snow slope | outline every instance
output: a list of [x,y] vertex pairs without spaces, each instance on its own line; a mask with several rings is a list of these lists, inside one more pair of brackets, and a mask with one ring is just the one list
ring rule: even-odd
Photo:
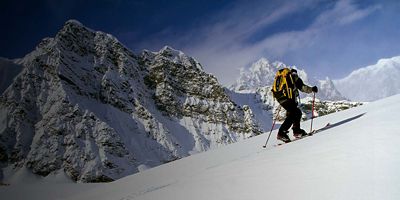
[[[103,184],[88,190],[72,193],[59,193],[67,199],[147,199],[151,200],[162,199],[260,199],[400,199],[400,193],[400,150],[398,143],[400,136],[400,126],[398,122],[400,110],[400,94],[385,99],[344,111],[316,118],[313,127],[318,128],[322,127],[328,122],[332,124],[332,128],[323,131],[313,136],[282,146],[274,147],[276,131],[272,133],[272,139],[266,149],[261,149],[267,135],[262,135],[230,145],[192,156],[147,170],[134,175],[123,178],[111,183]],[[24,199],[26,187],[12,186],[6,187],[0,187],[0,195],[12,199]],[[305,121],[302,125],[307,131],[309,127],[309,121]],[[46,199],[44,194],[41,199]]]
[[354,101],[372,101],[376,100],[400,93],[400,82],[398,81],[400,78],[400,56],[384,59],[380,59],[376,64],[365,67],[354,71],[346,77],[342,79],[333,81],[335,85],[342,94],[350,99]]

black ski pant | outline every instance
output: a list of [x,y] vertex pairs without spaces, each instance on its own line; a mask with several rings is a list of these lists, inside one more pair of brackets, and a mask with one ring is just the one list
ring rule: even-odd
[[289,100],[287,100],[279,104],[286,110],[286,118],[281,126],[280,125],[279,132],[282,133],[287,132],[289,128],[293,125],[293,127],[292,128],[294,133],[296,133],[300,132],[300,122],[302,114],[301,110],[297,107],[297,103],[295,101]]

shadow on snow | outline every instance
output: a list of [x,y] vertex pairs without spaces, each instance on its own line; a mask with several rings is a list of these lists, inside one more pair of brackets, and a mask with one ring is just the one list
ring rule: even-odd
[[329,125],[322,128],[315,130],[318,132],[330,129],[341,125],[349,122],[359,118],[366,114],[367,113],[363,113],[358,115],[357,115],[353,117],[348,118],[344,120],[331,124],[329,124]]

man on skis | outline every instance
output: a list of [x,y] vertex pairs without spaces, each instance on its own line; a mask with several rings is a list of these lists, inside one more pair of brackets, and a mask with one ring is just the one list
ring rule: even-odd
[[286,143],[291,141],[288,135],[288,129],[292,126],[293,133],[294,137],[298,138],[308,135],[304,130],[300,128],[300,122],[302,114],[301,110],[297,106],[297,98],[299,94],[298,90],[307,93],[315,92],[316,93],[318,92],[318,88],[315,86],[311,87],[304,84],[300,77],[297,74],[297,70],[295,69],[284,68],[279,70],[276,74],[272,90],[273,96],[286,111],[286,118],[283,123],[280,127],[278,132],[277,139],[282,141]]

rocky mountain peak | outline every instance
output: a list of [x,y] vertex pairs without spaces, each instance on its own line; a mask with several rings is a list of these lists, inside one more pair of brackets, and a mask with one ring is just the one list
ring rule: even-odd
[[250,68],[253,71],[262,71],[269,68],[270,66],[270,61],[264,57],[260,59],[252,64]]
[[[76,38],[89,38],[90,36],[94,36],[95,33],[96,32],[86,27],[76,20],[68,20],[56,35],[55,38],[60,39],[61,39],[64,37],[72,36]],[[69,38],[64,38],[67,39],[71,39]],[[74,41],[69,41],[72,42]]]
[[142,52],[142,57],[144,57],[144,59],[151,60],[155,60],[161,62],[168,62],[185,66],[193,67],[193,69],[203,71],[201,64],[192,57],[188,56],[181,51],[173,48],[169,46],[166,46],[157,52],[153,52],[146,50]]
[[276,69],[287,66],[280,62],[275,62],[271,63],[268,59],[262,58],[257,61],[253,63],[248,69],[242,68],[239,77],[234,84],[228,88],[238,91],[248,91],[255,92],[259,86],[260,87],[266,86],[272,84],[275,75]]
[[152,167],[199,152],[241,140],[261,133],[250,108],[238,105],[230,98],[215,77],[203,71],[200,64],[196,60],[173,48],[166,47],[157,52],[144,51],[141,55],[135,55],[116,39],[108,34],[90,29],[76,21],[68,21],[54,38],[47,38],[32,52],[18,61],[24,68],[0,99],[0,163],[0,167],[11,166],[16,169],[24,167],[36,174],[46,176],[57,171],[64,171],[68,177],[79,182],[111,181],[146,168]]
[[86,28],[82,23],[77,20],[73,19],[70,19],[66,21],[64,26],[75,26],[84,27]]

